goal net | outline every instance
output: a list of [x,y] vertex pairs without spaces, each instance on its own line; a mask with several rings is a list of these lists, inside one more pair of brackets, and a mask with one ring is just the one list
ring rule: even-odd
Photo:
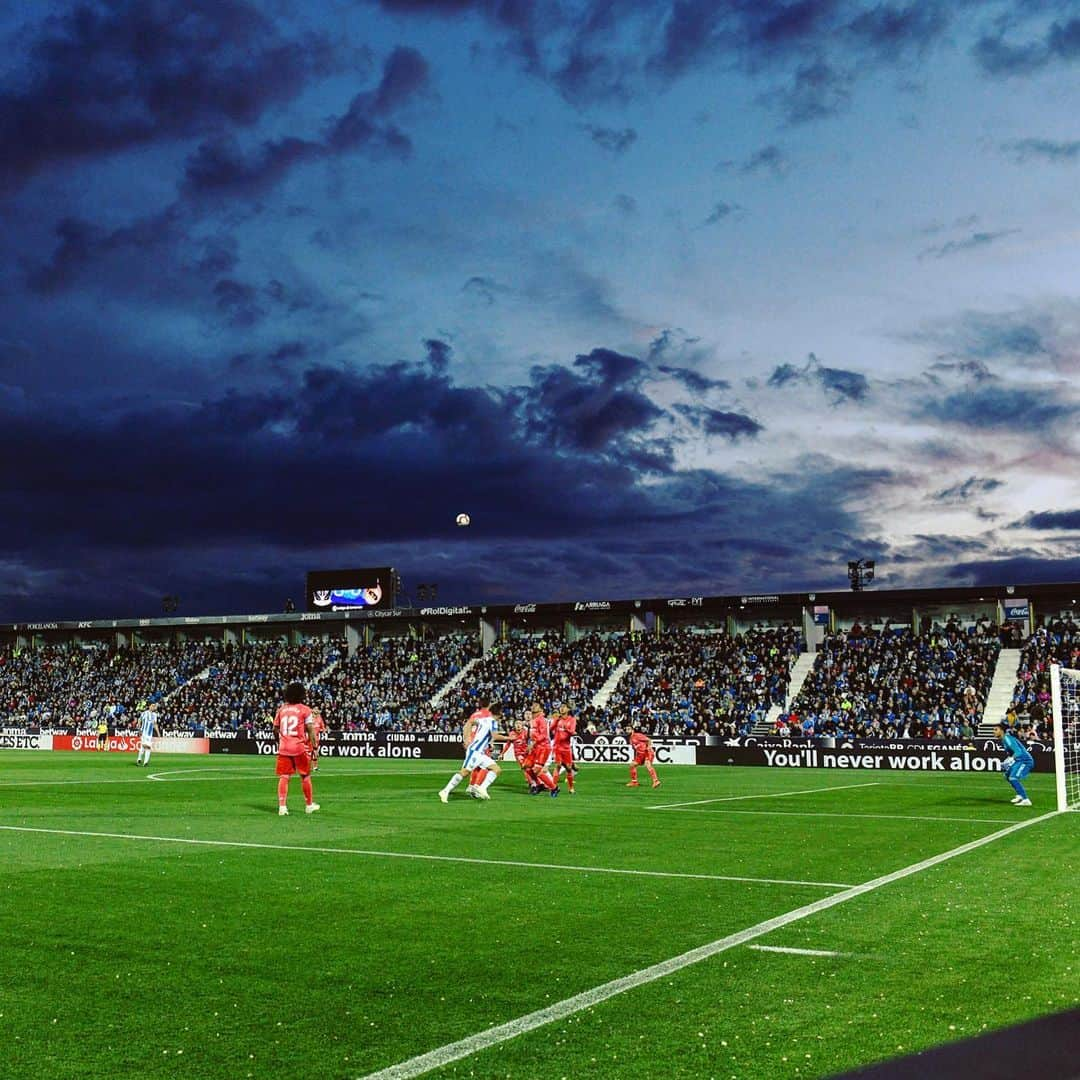
[[1058,810],[1080,810],[1080,672],[1054,664],[1051,667],[1051,687],[1057,796]]

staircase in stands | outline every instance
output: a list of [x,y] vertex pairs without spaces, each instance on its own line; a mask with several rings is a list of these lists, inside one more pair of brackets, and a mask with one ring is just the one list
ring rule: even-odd
[[800,691],[814,665],[817,653],[805,652],[800,654],[791,670],[791,677],[783,706],[775,704],[770,707],[764,718],[757,720],[750,732],[758,736],[774,734],[776,722],[780,715],[788,709]]
[[1002,649],[999,654],[982,717],[976,733],[981,737],[993,737],[993,726],[1003,720],[1011,703],[1019,666],[1021,653],[1021,649]]

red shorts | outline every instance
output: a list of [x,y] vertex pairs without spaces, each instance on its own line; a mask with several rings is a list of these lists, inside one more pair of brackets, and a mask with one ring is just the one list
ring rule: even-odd
[[527,757],[523,767],[538,769],[543,768],[546,764],[551,752],[551,748],[550,744],[538,744],[532,749]]
[[635,765],[639,765],[653,762],[655,759],[655,751],[650,749],[642,753],[635,754],[634,763]]
[[277,759],[276,772],[277,776],[290,776],[297,772],[302,776],[308,776],[311,770],[310,758],[307,753],[296,755],[288,755],[278,754]]
[[572,747],[555,745],[554,758],[556,764],[568,766],[572,766],[574,763]]

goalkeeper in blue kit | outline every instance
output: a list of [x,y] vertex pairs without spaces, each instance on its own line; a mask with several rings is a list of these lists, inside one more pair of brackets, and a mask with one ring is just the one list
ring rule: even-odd
[[1006,778],[1017,794],[1011,801],[1017,806],[1032,806],[1031,800],[1021,782],[1034,768],[1034,759],[1022,742],[1003,723],[995,726],[995,732],[1009,756],[1002,761],[1002,768]]

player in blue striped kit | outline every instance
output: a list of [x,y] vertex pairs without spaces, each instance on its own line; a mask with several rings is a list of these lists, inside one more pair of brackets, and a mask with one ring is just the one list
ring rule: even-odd
[[1028,750],[1012,731],[1003,724],[997,724],[994,731],[1009,755],[1002,763],[1002,768],[1006,778],[1017,794],[1011,801],[1017,806],[1031,806],[1032,803],[1021,781],[1031,772],[1034,766],[1034,759]]

